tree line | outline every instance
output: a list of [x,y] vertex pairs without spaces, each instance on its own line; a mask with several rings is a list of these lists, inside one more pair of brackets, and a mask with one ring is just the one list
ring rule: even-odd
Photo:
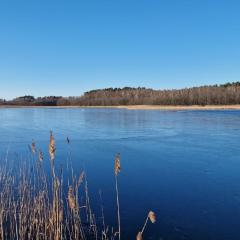
[[180,89],[164,90],[156,90],[148,88],[140,88],[142,87],[134,88],[129,87],[121,88],[113,88],[99,89],[86,92],[81,96],[77,97],[70,97],[52,96],[35,98],[32,96],[27,96],[19,97],[9,101],[3,100],[0,99],[0,105],[13,105],[36,106],[107,106],[130,105],[223,105],[240,104],[240,82],[236,82],[232,83],[228,83],[220,85],[216,85],[196,87]]

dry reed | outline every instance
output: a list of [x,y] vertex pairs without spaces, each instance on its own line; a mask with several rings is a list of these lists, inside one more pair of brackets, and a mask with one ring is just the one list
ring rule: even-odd
[[[96,217],[91,207],[86,172],[82,171],[78,176],[75,175],[72,167],[68,170],[72,174],[66,173],[67,179],[65,180],[63,174],[63,170],[57,171],[54,163],[56,148],[53,134],[51,131],[49,145],[50,165],[52,174],[48,174],[48,170],[44,168],[43,160],[44,158],[42,150],[38,150],[38,157],[31,156],[29,159],[20,159],[17,161],[6,158],[5,160],[0,161],[0,240],[30,240],[34,239],[39,240],[73,240],[82,239],[80,240],[92,239],[113,240],[121,237],[120,207],[119,202],[118,179],[121,167],[120,160],[120,154],[116,154],[114,166],[115,187],[117,198],[117,209],[118,231],[116,231],[105,223],[103,208],[101,210],[103,224],[102,229],[97,222]],[[150,211],[147,219],[141,232],[139,232],[137,239],[141,240],[143,232],[149,219],[153,224],[156,220],[155,214]],[[35,140],[29,145],[30,149],[33,154],[37,153]]]
[[117,204],[117,210],[118,226],[118,230],[117,235],[118,233],[118,239],[120,240],[121,238],[121,229],[120,212],[119,196],[118,185],[118,175],[120,172],[121,167],[120,164],[120,154],[118,153],[115,158],[114,170],[115,174],[115,186],[116,190]]
[[49,149],[49,153],[51,161],[54,161],[56,148],[55,147],[55,141],[52,131],[50,133],[50,138]]
[[71,185],[69,188],[68,195],[68,203],[71,210],[74,210],[76,206],[75,202],[75,198],[73,193],[73,189]]
[[146,227],[148,220],[152,221],[150,222],[154,224],[156,221],[156,216],[154,212],[153,211],[149,211],[149,212],[146,219],[142,229],[140,232],[139,231],[136,237],[136,240],[143,240],[143,233]]

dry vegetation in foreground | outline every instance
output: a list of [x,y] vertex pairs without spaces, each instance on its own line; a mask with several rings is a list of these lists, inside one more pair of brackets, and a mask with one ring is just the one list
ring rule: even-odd
[[[0,165],[0,239],[5,240],[30,240],[35,239],[40,240],[44,239],[55,240],[70,239],[72,240],[81,239],[85,240],[90,239],[96,239],[108,240],[121,239],[120,209],[118,189],[118,176],[120,172],[120,154],[116,154],[114,167],[115,179],[117,214],[118,226],[114,227],[106,226],[104,218],[103,207],[102,208],[102,224],[97,224],[95,215],[92,210],[90,203],[86,173],[82,171],[79,176],[74,175],[72,167],[69,167],[72,176],[65,182],[62,168],[59,174],[55,172],[55,154],[56,150],[54,137],[52,131],[50,135],[49,152],[50,165],[49,172],[42,166],[45,159],[41,150],[37,150],[34,140],[29,147],[32,154],[30,161],[24,160],[18,163],[9,160],[7,155]],[[142,240],[144,231],[148,222],[155,223],[156,219],[154,212],[150,211],[142,228],[137,234],[136,239]],[[67,186],[67,191],[64,191],[64,186]],[[69,137],[66,144],[70,144]]]

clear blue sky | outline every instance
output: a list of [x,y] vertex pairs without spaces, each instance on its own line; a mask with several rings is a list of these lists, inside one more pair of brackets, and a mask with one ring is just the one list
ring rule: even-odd
[[35,96],[52,95],[81,95],[84,91],[97,88],[132,86],[145,86],[159,89],[188,87],[198,85],[220,83],[240,80],[240,1],[222,0],[154,0],[95,0],[61,1],[41,0],[35,1],[15,0],[1,0],[0,5],[0,98],[10,98],[26,94],[31,94]]

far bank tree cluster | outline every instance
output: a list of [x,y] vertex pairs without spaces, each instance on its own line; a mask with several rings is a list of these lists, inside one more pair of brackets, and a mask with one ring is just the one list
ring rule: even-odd
[[232,83],[228,83],[221,85],[216,85],[170,90],[156,90],[144,88],[132,88],[128,87],[122,88],[109,88],[89,91],[84,93],[84,95],[77,97],[70,97],[52,96],[35,98],[32,96],[27,96],[19,97],[10,101],[0,100],[0,104],[13,105],[36,106],[107,106],[130,105],[204,105],[225,105],[240,104],[240,82],[236,82]]

